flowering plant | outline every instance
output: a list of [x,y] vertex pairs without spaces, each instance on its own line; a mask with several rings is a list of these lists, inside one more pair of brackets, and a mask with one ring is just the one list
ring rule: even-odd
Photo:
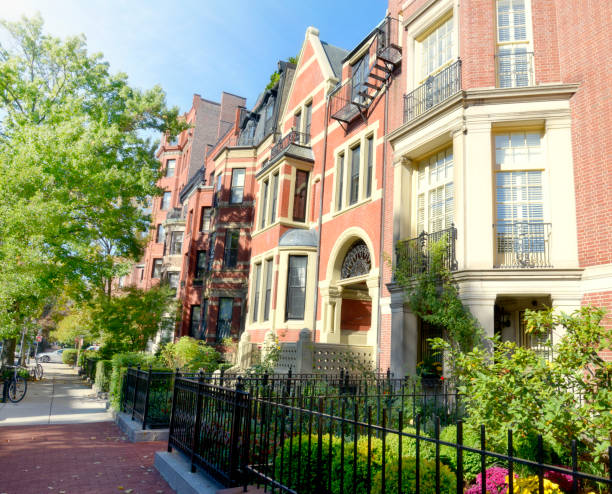
[[[539,492],[539,478],[536,474],[522,479],[517,479],[514,483],[514,494],[535,494]],[[563,494],[559,486],[559,485],[545,478],[543,480],[544,494]]]
[[[500,467],[492,467],[486,470],[486,490],[487,494],[508,494],[508,470]],[[466,490],[466,494],[480,494],[482,490],[482,473],[477,475],[477,476],[473,485]]]
[[436,356],[426,358],[422,361],[417,364],[417,375],[424,377],[433,376],[440,377],[443,371],[443,367],[441,362],[436,360],[438,357],[438,355],[434,355]]

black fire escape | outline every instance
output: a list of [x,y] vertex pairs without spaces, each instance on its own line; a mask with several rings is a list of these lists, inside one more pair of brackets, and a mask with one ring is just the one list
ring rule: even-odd
[[374,63],[368,63],[366,74],[352,74],[351,78],[334,90],[330,97],[330,113],[331,117],[348,125],[359,115],[365,120],[372,105],[388,82],[396,68],[401,62],[401,50],[398,39],[398,19],[387,17],[372,33],[374,46],[369,47],[368,54],[374,54]]

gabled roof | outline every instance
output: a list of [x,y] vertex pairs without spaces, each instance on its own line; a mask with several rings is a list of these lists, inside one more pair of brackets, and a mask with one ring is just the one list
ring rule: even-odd
[[341,78],[342,66],[342,62],[344,58],[348,55],[349,51],[339,47],[334,46],[322,41],[321,44],[330,64],[335,76],[339,79]]

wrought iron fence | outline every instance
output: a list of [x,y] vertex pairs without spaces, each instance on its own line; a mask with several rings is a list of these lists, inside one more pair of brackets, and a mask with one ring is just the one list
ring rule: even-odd
[[440,104],[461,90],[461,60],[458,60],[434,76],[430,76],[424,83],[411,92],[404,96],[404,124],[416,118],[432,108]]
[[275,144],[272,148],[270,154],[270,160],[271,160],[278,155],[287,149],[291,144],[295,144],[305,146],[310,146],[310,135],[300,132],[292,130]]
[[170,420],[172,397],[172,391],[175,374],[170,371],[155,371],[151,369],[143,370],[129,367],[123,377],[123,382],[121,400],[121,411],[132,415],[132,420],[136,420],[142,423],[142,428],[163,428],[168,427]]
[[547,268],[552,267],[549,256],[550,250],[550,244],[551,224],[539,222],[514,222],[512,223],[501,223],[495,224],[497,249],[496,267],[503,268]]
[[412,276],[422,273],[430,269],[433,260],[430,254],[429,249],[430,244],[441,241],[442,239],[446,239],[446,246],[444,255],[442,261],[444,267],[451,271],[457,270],[458,266],[456,255],[456,247],[457,231],[453,224],[451,227],[434,233],[429,233],[422,232],[418,237],[408,240],[399,242],[396,252],[397,265],[406,270]]
[[237,379],[236,389],[227,388],[206,383],[203,374],[197,379],[176,376],[169,433],[168,452],[175,448],[190,457],[192,473],[196,471],[196,467],[200,467],[228,486],[238,485],[245,480],[245,467],[248,456],[248,444],[250,420],[250,395],[242,390],[240,378]]
[[[519,456],[514,443],[520,443],[521,431],[507,431],[505,444],[489,443],[484,425],[477,433],[464,436],[463,422],[459,419],[447,434],[437,417],[428,432],[420,414],[412,422],[406,421],[402,410],[397,411],[396,426],[390,426],[391,418],[385,409],[380,421],[376,421],[371,407],[351,410],[344,403],[330,412],[326,411],[324,398],[297,399],[286,402],[271,401],[263,397],[252,397],[249,458],[246,469],[252,476],[251,482],[271,488],[272,492],[341,494],[350,493],[449,493],[530,492],[544,494],[547,479],[563,483],[567,492],[609,492],[612,487],[612,469],[609,477],[593,474],[592,465],[580,470],[577,443],[571,440],[570,467],[545,463],[546,453],[542,436],[536,438],[534,451]],[[612,446],[606,450],[612,458]]]

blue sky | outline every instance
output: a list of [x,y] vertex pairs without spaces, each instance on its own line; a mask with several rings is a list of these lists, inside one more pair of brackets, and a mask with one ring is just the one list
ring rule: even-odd
[[297,54],[303,41],[306,28],[311,25],[319,28],[322,41],[348,49],[353,47],[385,16],[387,0],[310,0],[306,1],[284,0],[181,0],[177,1],[141,0],[0,0],[0,18],[15,21],[24,15],[31,15],[38,11],[44,18],[46,32],[59,37],[82,33],[86,35],[90,52],[102,52],[114,71],[122,71],[128,74],[133,85],[144,88],[159,84],[167,91],[169,105],[178,105],[183,112],[189,108],[193,93],[199,93],[205,98],[218,101],[223,90],[246,97],[249,108],[266,84],[278,61]]

